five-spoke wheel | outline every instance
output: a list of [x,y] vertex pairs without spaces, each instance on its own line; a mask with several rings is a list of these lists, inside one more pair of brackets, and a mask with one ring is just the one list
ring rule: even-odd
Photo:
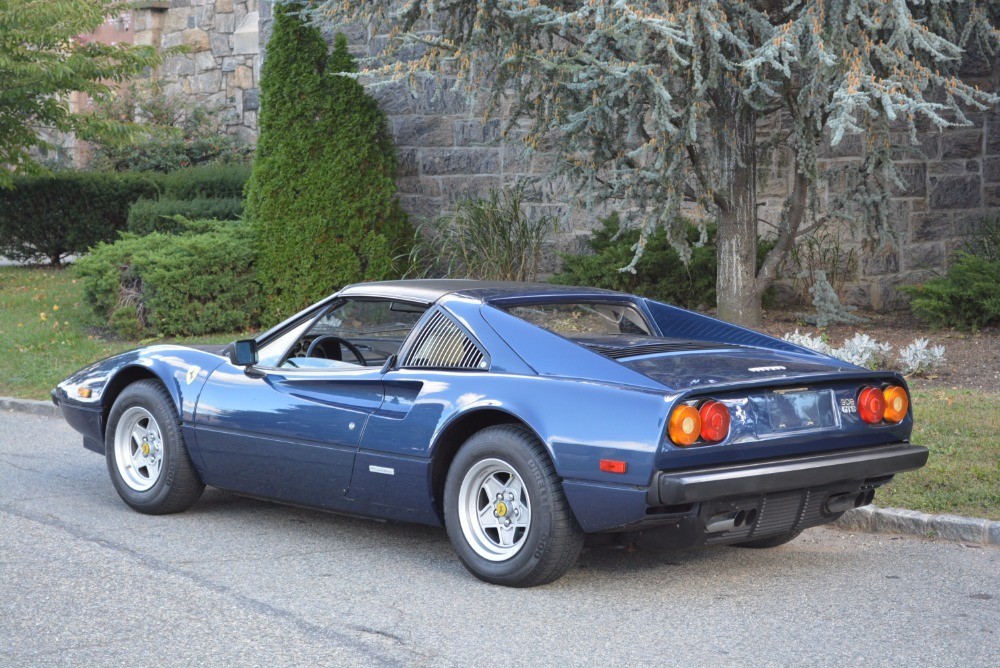
[[134,406],[125,411],[118,422],[114,442],[116,464],[123,481],[132,489],[139,492],[148,490],[158,481],[163,460],[163,444],[160,429],[153,415],[143,406]]
[[490,561],[500,561],[511,558],[524,546],[531,523],[531,503],[523,482],[513,467],[503,460],[491,458],[479,461],[467,472],[461,484],[458,513],[465,539],[477,554]]
[[181,431],[179,417],[174,403],[164,387],[155,380],[141,380],[126,387],[117,398],[110,411],[105,439],[105,447],[108,469],[117,492],[127,504],[138,511],[150,514],[164,514],[182,511],[193,505],[202,494],[204,487],[189,458]]
[[486,582],[522,587],[546,584],[562,576],[574,563],[582,550],[584,535],[571,512],[558,477],[544,446],[531,431],[521,425],[496,425],[476,433],[459,450],[449,468],[444,491],[444,514],[449,537],[461,561],[472,574]]

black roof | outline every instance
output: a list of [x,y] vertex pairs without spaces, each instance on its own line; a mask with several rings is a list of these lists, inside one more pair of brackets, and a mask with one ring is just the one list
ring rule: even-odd
[[483,281],[467,279],[415,279],[411,280],[387,281],[353,284],[346,287],[339,292],[339,296],[366,296],[397,299],[422,303],[432,303],[449,294],[458,294],[486,301],[508,297],[530,296],[534,297],[585,296],[604,296],[621,294],[606,290],[594,288],[565,286],[539,283],[491,281]]

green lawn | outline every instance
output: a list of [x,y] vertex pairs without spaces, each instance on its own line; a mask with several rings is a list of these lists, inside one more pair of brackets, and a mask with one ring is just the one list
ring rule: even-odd
[[888,486],[877,492],[875,504],[884,507],[901,507],[932,513],[947,513],[1000,520],[1000,393],[984,393],[967,390],[943,389],[928,389],[914,391],[913,402],[915,425],[911,442],[929,447],[930,456],[927,466],[917,471],[901,474]]
[[[48,399],[50,390],[61,380],[74,371],[96,360],[152,341],[126,341],[109,338],[83,305],[82,287],[69,270],[42,268],[0,267],[0,395],[36,399]],[[223,342],[239,338],[239,334],[171,340],[179,342]]]
[[[909,508],[934,513],[951,513],[1000,520],[1000,393],[981,393],[963,390],[932,389],[915,391],[913,399],[916,424],[912,441],[931,448],[930,463],[920,471],[902,474],[890,485],[877,493],[877,505]],[[104,338],[82,304],[82,288],[69,271],[54,269],[0,267],[0,395],[46,400],[52,387],[61,379],[92,361],[151,341],[123,341]],[[223,342],[242,337],[237,333],[196,339],[203,342]]]

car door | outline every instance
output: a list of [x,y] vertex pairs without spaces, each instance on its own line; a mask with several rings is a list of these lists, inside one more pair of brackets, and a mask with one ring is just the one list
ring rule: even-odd
[[[262,349],[258,366],[247,368],[224,364],[211,375],[199,399],[194,420],[198,451],[207,483],[260,496],[333,509],[344,504],[361,436],[370,415],[379,409],[383,400],[382,364],[395,352],[425,307],[403,310],[397,303],[380,300],[345,300]],[[276,355],[274,345],[288,349]]]

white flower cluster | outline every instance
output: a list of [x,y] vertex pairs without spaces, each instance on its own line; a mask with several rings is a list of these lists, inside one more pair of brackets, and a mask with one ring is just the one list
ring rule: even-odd
[[[835,348],[827,343],[822,336],[813,336],[808,333],[800,334],[797,328],[793,333],[787,333],[782,337],[786,341],[837,358],[852,364],[874,370],[892,367],[892,344],[879,342],[866,334],[856,333],[851,339],[845,339],[840,348]],[[937,345],[930,347],[928,339],[917,339],[912,343],[900,349],[895,361],[898,368],[904,375],[923,375],[939,369],[946,364],[945,347]]]

